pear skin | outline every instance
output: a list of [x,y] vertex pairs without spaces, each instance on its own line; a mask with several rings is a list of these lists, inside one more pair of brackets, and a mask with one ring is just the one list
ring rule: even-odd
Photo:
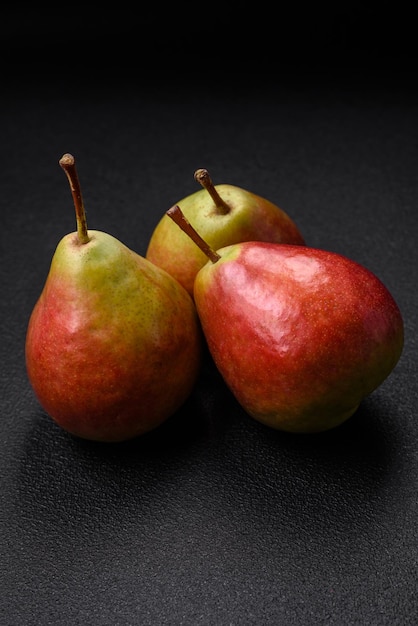
[[[195,171],[195,177],[204,188],[184,198],[178,203],[186,219],[190,221],[205,241],[215,250],[222,247],[239,242],[252,240],[305,245],[304,238],[295,223],[287,213],[267,199],[237,186],[226,184],[213,185],[207,170],[200,169]],[[185,233],[174,224],[167,215],[164,214],[152,233],[145,256],[151,262],[164,269],[177,279],[193,297],[194,279],[198,270],[206,263],[207,257],[190,239]]]
[[362,400],[376,389],[388,377],[401,356],[404,339],[403,319],[397,303],[382,282],[368,269],[339,254],[306,247],[258,242],[244,242],[216,250],[218,260],[208,262],[197,274],[194,285],[194,299],[207,343],[215,363],[235,397],[250,416],[272,428],[295,433],[310,433],[328,430],[341,424],[354,414]]

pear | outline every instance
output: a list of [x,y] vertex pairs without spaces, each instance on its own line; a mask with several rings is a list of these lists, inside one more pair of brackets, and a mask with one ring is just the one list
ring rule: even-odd
[[362,265],[340,254],[310,247],[259,242],[243,242],[209,251],[177,205],[166,212],[196,244],[206,250],[208,261],[196,275],[194,286],[194,300],[211,355],[224,380],[238,401],[250,416],[267,426],[280,430],[297,433],[311,433],[329,430],[343,423],[355,413],[363,399],[377,389],[390,374],[401,356],[404,339],[404,327],[401,312],[392,295],[378,277]]
[[[305,241],[297,226],[287,213],[270,201],[242,188],[228,184],[214,185],[207,169],[200,168],[195,171],[193,178],[202,185],[202,189],[186,197],[177,203],[184,215],[194,226],[207,243],[214,249],[243,241],[256,240],[304,245]],[[145,256],[152,262],[167,271],[179,281],[193,297],[193,286],[196,273],[207,261],[205,254],[164,214],[156,226],[149,241]]]
[[34,307],[28,322],[25,347],[27,374],[39,403],[55,422],[71,434],[85,439],[106,442],[124,441],[143,434],[159,426],[185,402],[192,390],[200,367],[202,338],[200,325],[192,298],[174,278],[105,232],[87,229],[85,212],[74,157],[66,153],[59,161],[70,183],[76,211],[77,231],[65,235],[57,245],[42,292]]

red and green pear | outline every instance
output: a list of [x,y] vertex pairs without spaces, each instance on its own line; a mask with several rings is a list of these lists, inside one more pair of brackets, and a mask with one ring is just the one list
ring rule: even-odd
[[162,424],[185,402],[192,390],[200,367],[202,338],[200,325],[192,298],[174,278],[105,232],[87,229],[85,213],[74,158],[66,153],[59,162],[69,179],[76,210],[77,230],[64,236],[55,250],[43,290],[30,316],[26,338],[26,361],[28,377],[39,403],[55,422],[68,432],[81,438],[105,442],[123,441],[143,434]]
[[[201,184],[202,188],[181,200],[177,203],[185,216],[209,245],[214,249],[243,241],[255,240],[302,245],[306,244],[298,227],[286,212],[269,200],[240,187],[229,184],[214,185],[207,169],[200,168],[194,172],[194,179]],[[164,214],[156,226],[151,236],[145,256],[152,262],[167,271],[177,279],[193,297],[194,279],[198,271],[207,261],[205,254]]]
[[329,430],[343,423],[355,413],[361,402],[382,384],[395,367],[403,351],[404,327],[400,309],[390,292],[378,277],[364,266],[340,254],[310,247],[259,242],[242,242],[214,250],[209,248],[182,213],[180,207],[175,206],[166,213],[206,253],[208,260],[197,274],[194,284],[194,299],[208,347],[219,372],[238,401],[250,416],[269,427],[295,433],[311,433]]

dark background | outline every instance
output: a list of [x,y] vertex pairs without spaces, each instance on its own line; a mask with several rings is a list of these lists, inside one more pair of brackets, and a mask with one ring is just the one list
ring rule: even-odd
[[[16,3],[2,8],[0,56],[2,77],[0,105],[1,290],[0,563],[1,625],[153,625],[404,625],[418,622],[418,543],[417,306],[418,105],[414,16],[400,4],[373,9],[354,3],[336,8],[222,5],[210,4],[129,9],[121,5],[108,9],[62,5],[47,9]],[[239,185],[272,200],[293,217],[309,244],[340,252],[366,265],[380,277],[397,300],[405,320],[405,349],[395,371],[344,426],[319,436],[291,436],[268,429],[250,419],[233,399],[209,360],[187,404],[158,430],[130,443],[107,445],[77,440],[58,428],[39,406],[26,379],[24,343],[28,317],[42,288],[56,243],[76,226],[68,183],[57,161],[67,151],[76,157],[90,228],[108,231],[143,255],[156,222],[171,205],[197,189],[192,175],[199,166],[208,168],[215,182]]]

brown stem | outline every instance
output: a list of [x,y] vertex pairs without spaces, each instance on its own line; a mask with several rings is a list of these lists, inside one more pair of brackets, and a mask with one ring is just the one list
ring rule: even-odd
[[223,200],[214,186],[208,171],[204,168],[200,168],[195,171],[194,176],[196,182],[200,183],[203,188],[207,190],[210,195],[216,206],[222,214],[228,214],[230,211],[228,204]]
[[61,158],[59,162],[60,165],[65,172],[69,181],[75,208],[77,227],[77,232],[79,243],[82,244],[88,243],[90,239],[87,228],[86,215],[78,176],[75,164],[75,158],[70,154],[66,153]]
[[214,264],[221,258],[219,254],[205,242],[186,218],[178,205],[175,205],[169,209],[166,213],[194,242],[206,255]]

